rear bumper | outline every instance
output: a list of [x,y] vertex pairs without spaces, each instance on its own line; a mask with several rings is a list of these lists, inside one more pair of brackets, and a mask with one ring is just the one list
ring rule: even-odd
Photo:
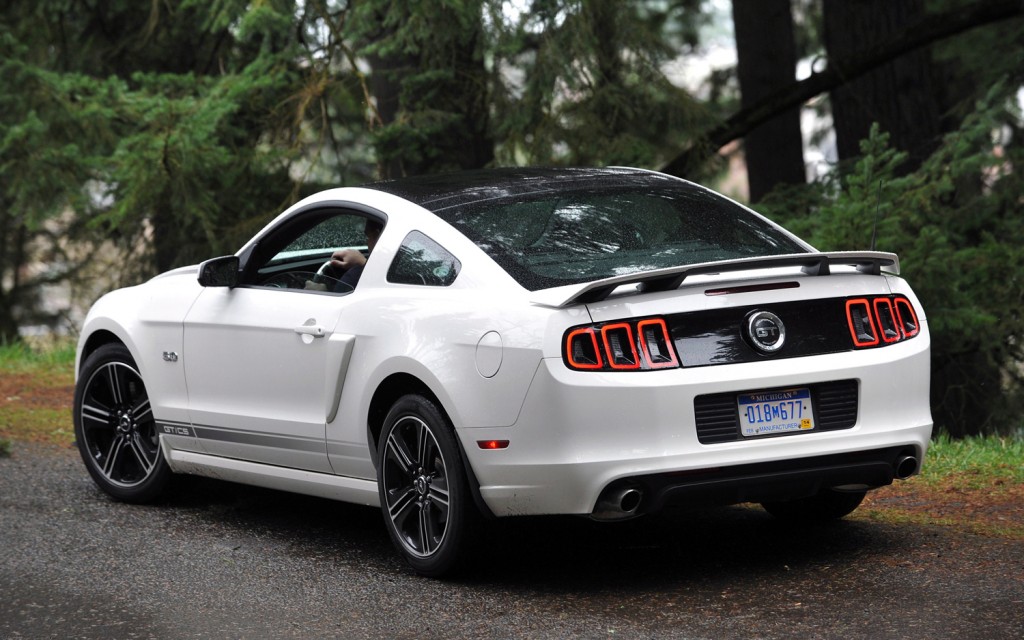
[[629,488],[639,492],[639,502],[635,509],[629,509],[618,514],[610,513],[608,517],[622,517],[656,511],[668,505],[708,506],[796,499],[811,496],[828,489],[862,491],[890,484],[899,473],[897,468],[917,470],[918,462],[913,447],[892,447],[883,449],[770,462],[738,465],[722,468],[631,477],[615,481],[605,489],[599,502]]
[[[619,487],[633,484],[644,489],[639,511],[652,511],[668,504],[724,504],[797,498],[815,493],[822,488],[849,485],[870,488],[892,483],[897,458],[907,454],[923,462],[932,428],[929,406],[929,343],[927,335],[886,348],[787,360],[637,373],[592,373],[568,371],[558,359],[545,360],[534,379],[516,424],[510,427],[482,427],[457,430],[480,487],[480,496],[495,515],[593,514],[600,499]],[[735,393],[785,386],[804,386],[841,379],[856,379],[859,392],[857,420],[852,428],[709,444],[699,442],[695,426],[694,398],[704,394]],[[508,449],[480,450],[477,440],[509,439]]]

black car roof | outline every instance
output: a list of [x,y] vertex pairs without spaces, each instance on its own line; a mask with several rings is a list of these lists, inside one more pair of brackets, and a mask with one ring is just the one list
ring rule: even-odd
[[664,174],[629,168],[543,168],[528,167],[487,169],[445,174],[435,174],[371,183],[363,186],[401,197],[436,213],[448,209],[487,200],[571,188],[584,188],[592,186],[610,187],[671,182],[678,180]]

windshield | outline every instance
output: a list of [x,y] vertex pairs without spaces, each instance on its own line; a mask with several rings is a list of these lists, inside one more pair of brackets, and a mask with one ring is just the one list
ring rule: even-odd
[[553,190],[511,198],[495,198],[439,210],[435,213],[466,234],[529,291],[682,265],[730,259],[808,252],[807,247],[764,219],[721,196],[689,182],[666,183]]

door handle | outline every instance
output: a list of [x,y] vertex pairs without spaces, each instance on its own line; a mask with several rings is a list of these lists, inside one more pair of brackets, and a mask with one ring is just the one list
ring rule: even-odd
[[325,336],[325,331],[323,327],[313,324],[305,324],[294,328],[295,333],[302,335],[306,335],[318,338]]

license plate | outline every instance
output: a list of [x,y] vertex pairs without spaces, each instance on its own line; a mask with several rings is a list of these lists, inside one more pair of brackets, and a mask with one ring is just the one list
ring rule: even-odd
[[737,395],[737,402],[742,436],[748,437],[782,433],[810,431],[814,428],[811,394],[809,388],[797,388]]

